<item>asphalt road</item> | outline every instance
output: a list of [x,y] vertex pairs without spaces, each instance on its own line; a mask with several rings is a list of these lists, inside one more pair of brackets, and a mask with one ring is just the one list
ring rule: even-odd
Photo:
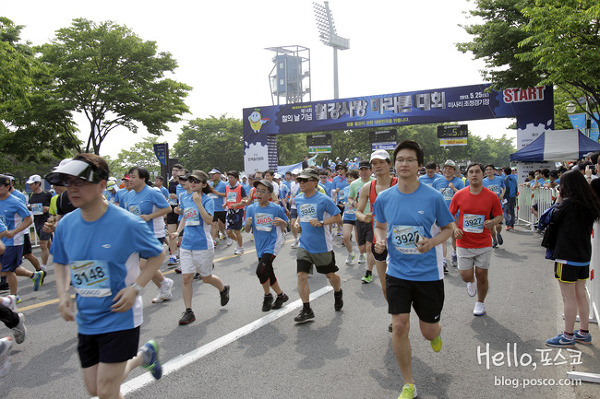
[[[377,277],[368,286],[360,283],[365,267],[355,263],[347,267],[340,237],[334,240],[344,295],[344,308],[340,313],[333,310],[333,294],[324,276],[316,274],[309,279],[311,291],[319,296],[311,302],[317,318],[312,322],[297,326],[293,321],[300,307],[296,286],[295,257],[290,236],[275,262],[277,278],[291,300],[280,311],[261,312],[262,290],[255,275],[256,259],[253,243],[247,242],[245,255],[233,256],[233,247],[218,246],[215,273],[231,286],[231,302],[225,307],[220,307],[217,289],[195,281],[193,305],[197,321],[185,327],[177,323],[184,309],[180,288],[182,278],[163,265],[162,271],[175,280],[174,299],[167,303],[151,304],[158,289],[150,284],[145,291],[142,343],[153,337],[160,344],[160,355],[165,367],[165,376],[157,382],[141,369],[133,371],[121,389],[128,398],[257,398],[274,397],[297,398],[397,398],[403,383],[391,346],[391,334],[386,330],[390,320]],[[413,314],[411,334],[413,369],[420,398],[600,398],[600,385],[585,383],[580,386],[559,386],[569,370],[600,373],[598,344],[577,347],[577,352],[547,348],[543,341],[561,330],[562,303],[550,261],[544,260],[539,235],[517,227],[516,231],[504,234],[505,244],[494,251],[490,273],[490,290],[486,303],[487,316],[477,318],[472,315],[474,299],[469,297],[456,269],[452,269],[445,280],[446,301],[442,315],[443,350],[435,354],[419,332],[417,319]],[[43,287],[36,293],[25,279],[20,280],[21,311],[25,314],[28,336],[24,344],[12,346],[12,371],[0,381],[0,397],[30,399],[86,397],[76,351],[77,337],[76,324],[62,321],[57,309],[54,277],[51,270]],[[592,332],[597,343],[600,336],[597,325],[592,325]]]

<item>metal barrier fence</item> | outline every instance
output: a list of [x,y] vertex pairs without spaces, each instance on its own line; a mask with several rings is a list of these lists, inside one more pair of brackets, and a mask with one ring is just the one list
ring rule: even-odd
[[[518,186],[517,203],[517,208],[516,215],[517,221],[529,226],[533,231],[538,221],[539,216],[543,214],[554,202],[557,194],[556,189],[542,187],[534,189],[528,186]],[[536,203],[537,211],[537,217],[531,207]]]
[[593,322],[598,323],[600,319],[600,223],[595,221],[592,236],[592,256],[590,264],[590,277],[586,285],[590,301],[590,321]]

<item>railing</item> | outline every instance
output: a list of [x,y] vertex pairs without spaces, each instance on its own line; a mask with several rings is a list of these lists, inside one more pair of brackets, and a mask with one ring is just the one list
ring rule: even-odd
[[[552,206],[556,198],[556,189],[540,187],[540,188],[533,189],[527,186],[518,186],[516,218],[518,222],[521,222],[534,230],[540,216],[548,209]],[[533,211],[532,206],[537,203],[537,217]]]
[[592,255],[590,263],[590,277],[586,284],[587,289],[590,301],[590,321],[597,323],[600,319],[600,223],[595,221],[592,236]]

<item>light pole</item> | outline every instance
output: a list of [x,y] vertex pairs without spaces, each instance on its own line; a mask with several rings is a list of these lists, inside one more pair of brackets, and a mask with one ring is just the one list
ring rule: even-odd
[[324,1],[324,6],[317,3],[313,3],[315,17],[320,39],[324,44],[333,48],[334,88],[334,99],[339,99],[338,71],[338,65],[337,50],[346,50],[350,48],[349,43],[349,39],[343,38],[337,35],[335,26],[328,1]]

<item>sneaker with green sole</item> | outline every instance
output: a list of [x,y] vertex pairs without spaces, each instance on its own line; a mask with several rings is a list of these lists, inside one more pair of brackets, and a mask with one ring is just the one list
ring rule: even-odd
[[403,387],[401,394],[398,398],[399,399],[412,399],[417,397],[417,389],[415,385],[413,384],[405,384]]
[[368,275],[366,275],[362,277],[362,280],[361,278],[363,284],[369,284],[372,280],[372,274]]
[[441,336],[438,335],[437,337],[430,341],[430,344],[434,352],[440,352],[440,351],[442,348],[442,341]]
[[158,344],[153,340],[149,340],[141,349],[143,357],[142,367],[149,371],[156,380],[160,379],[162,376],[162,366],[159,360],[158,354],[159,354]]

